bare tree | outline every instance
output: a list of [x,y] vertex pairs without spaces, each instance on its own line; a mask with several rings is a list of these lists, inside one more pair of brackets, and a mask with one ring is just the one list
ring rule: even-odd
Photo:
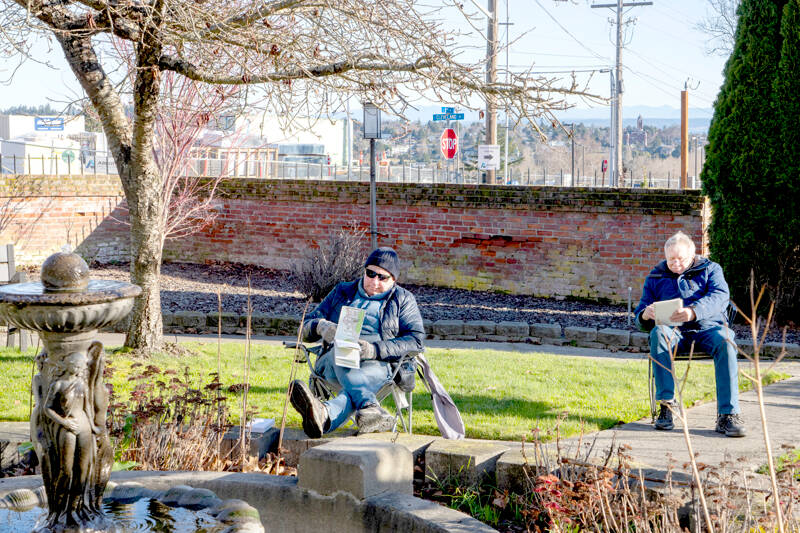
[[[209,128],[216,130],[214,120],[230,111],[231,102],[237,100],[241,86],[215,86],[194,81],[172,72],[167,72],[163,75],[161,99],[156,124],[155,146],[154,155],[156,164],[164,182],[162,201],[163,238],[183,238],[197,232],[213,223],[216,217],[214,206],[216,189],[224,173],[220,172],[216,177],[208,178],[198,174],[192,166],[193,150]],[[237,136],[235,132],[230,131],[216,137],[217,141]]]
[[[165,73],[173,72],[191,80],[212,85],[247,86],[248,102],[257,98],[271,113],[287,119],[325,116],[341,108],[344,96],[354,96],[400,114],[413,98],[423,97],[473,108],[481,107],[488,96],[507,106],[517,119],[530,118],[565,105],[566,94],[590,96],[572,80],[560,87],[555,80],[533,76],[530,72],[510,73],[507,83],[486,83],[482,58],[471,62],[467,58],[484,56],[479,45],[471,51],[462,31],[453,29],[452,15],[458,14],[464,27],[478,35],[485,24],[456,0],[430,4],[412,0],[231,0],[227,2],[160,0],[0,0],[0,33],[7,46],[0,49],[19,55],[29,54],[36,35],[56,38],[73,72],[97,112],[119,172],[130,213],[131,229],[131,280],[144,289],[133,308],[125,345],[141,349],[156,349],[162,342],[159,278],[164,227],[160,217],[164,207],[164,178],[155,161],[156,127]],[[135,58],[128,69],[132,83],[130,88],[108,63],[106,53],[100,62],[98,51],[110,49],[116,38],[132,46]],[[134,111],[131,120],[124,113],[124,99],[129,88]]]
[[735,39],[735,34],[738,21],[737,10],[742,0],[707,0],[709,12],[695,27],[710,36],[706,46],[709,53],[727,56],[732,52]]

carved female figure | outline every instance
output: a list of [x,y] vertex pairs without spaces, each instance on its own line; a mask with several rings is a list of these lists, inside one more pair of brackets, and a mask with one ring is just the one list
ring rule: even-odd
[[94,407],[90,405],[86,382],[87,364],[86,355],[79,352],[68,354],[62,361],[62,373],[49,385],[43,408],[42,427],[49,440],[47,452],[53,487],[50,495],[55,501],[49,501],[48,525],[77,525],[90,518],[85,505],[87,483],[91,478],[95,455],[95,434],[99,434],[102,429],[94,425]]

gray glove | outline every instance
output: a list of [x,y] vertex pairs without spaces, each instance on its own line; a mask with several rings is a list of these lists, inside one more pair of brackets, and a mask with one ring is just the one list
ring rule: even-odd
[[368,342],[363,340],[359,340],[358,343],[360,347],[360,360],[372,360],[377,358],[377,353],[374,344]]
[[317,334],[319,334],[324,341],[328,343],[333,343],[337,328],[337,324],[327,320],[322,319],[317,323],[316,330]]

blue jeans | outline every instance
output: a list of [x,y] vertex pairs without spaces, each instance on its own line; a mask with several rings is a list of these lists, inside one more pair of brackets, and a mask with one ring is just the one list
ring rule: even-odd
[[688,352],[693,341],[695,345],[695,351],[703,351],[712,355],[715,369],[717,408],[718,414],[735,414],[740,412],[738,400],[738,378],[737,351],[733,342],[734,332],[727,327],[719,326],[697,331],[681,331],[674,327],[660,325],[653,328],[650,334],[650,352],[654,361],[652,362],[656,388],[656,399],[660,401],[674,400],[675,386],[671,370],[671,353],[677,343],[679,352]]
[[325,402],[330,420],[330,428],[326,431],[333,431],[346,422],[354,411],[370,405],[379,405],[375,394],[391,377],[391,367],[388,362],[373,360],[361,361],[361,367],[357,369],[342,367],[335,364],[333,348],[320,357],[314,370],[326,380],[339,383],[342,387],[342,391],[334,398]]

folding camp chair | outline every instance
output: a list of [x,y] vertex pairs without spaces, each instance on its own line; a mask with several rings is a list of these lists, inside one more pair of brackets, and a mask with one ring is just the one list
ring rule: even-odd
[[[413,392],[415,384],[414,376],[419,372],[415,357],[423,352],[413,352],[404,356],[396,362],[391,362],[392,374],[376,393],[377,402],[383,402],[389,395],[393,397],[395,408],[395,429],[398,419],[407,433],[412,434]],[[319,399],[324,402],[338,394],[342,388],[338,382],[326,380],[316,369],[317,362],[322,353],[323,346],[320,344],[310,347],[302,343],[284,342],[284,347],[297,351],[296,363],[307,363],[310,373],[308,383],[311,392]]]
[[[658,407],[658,402],[656,399],[656,393],[653,369],[654,362],[650,356],[649,347],[647,356],[648,364],[648,383],[651,417],[651,423],[655,423]],[[729,329],[735,318],[738,311],[734,303],[730,300],[726,313],[726,325]],[[691,354],[692,360],[711,359],[711,354],[696,351]],[[674,360],[688,360],[691,352],[683,350],[675,354]]]

